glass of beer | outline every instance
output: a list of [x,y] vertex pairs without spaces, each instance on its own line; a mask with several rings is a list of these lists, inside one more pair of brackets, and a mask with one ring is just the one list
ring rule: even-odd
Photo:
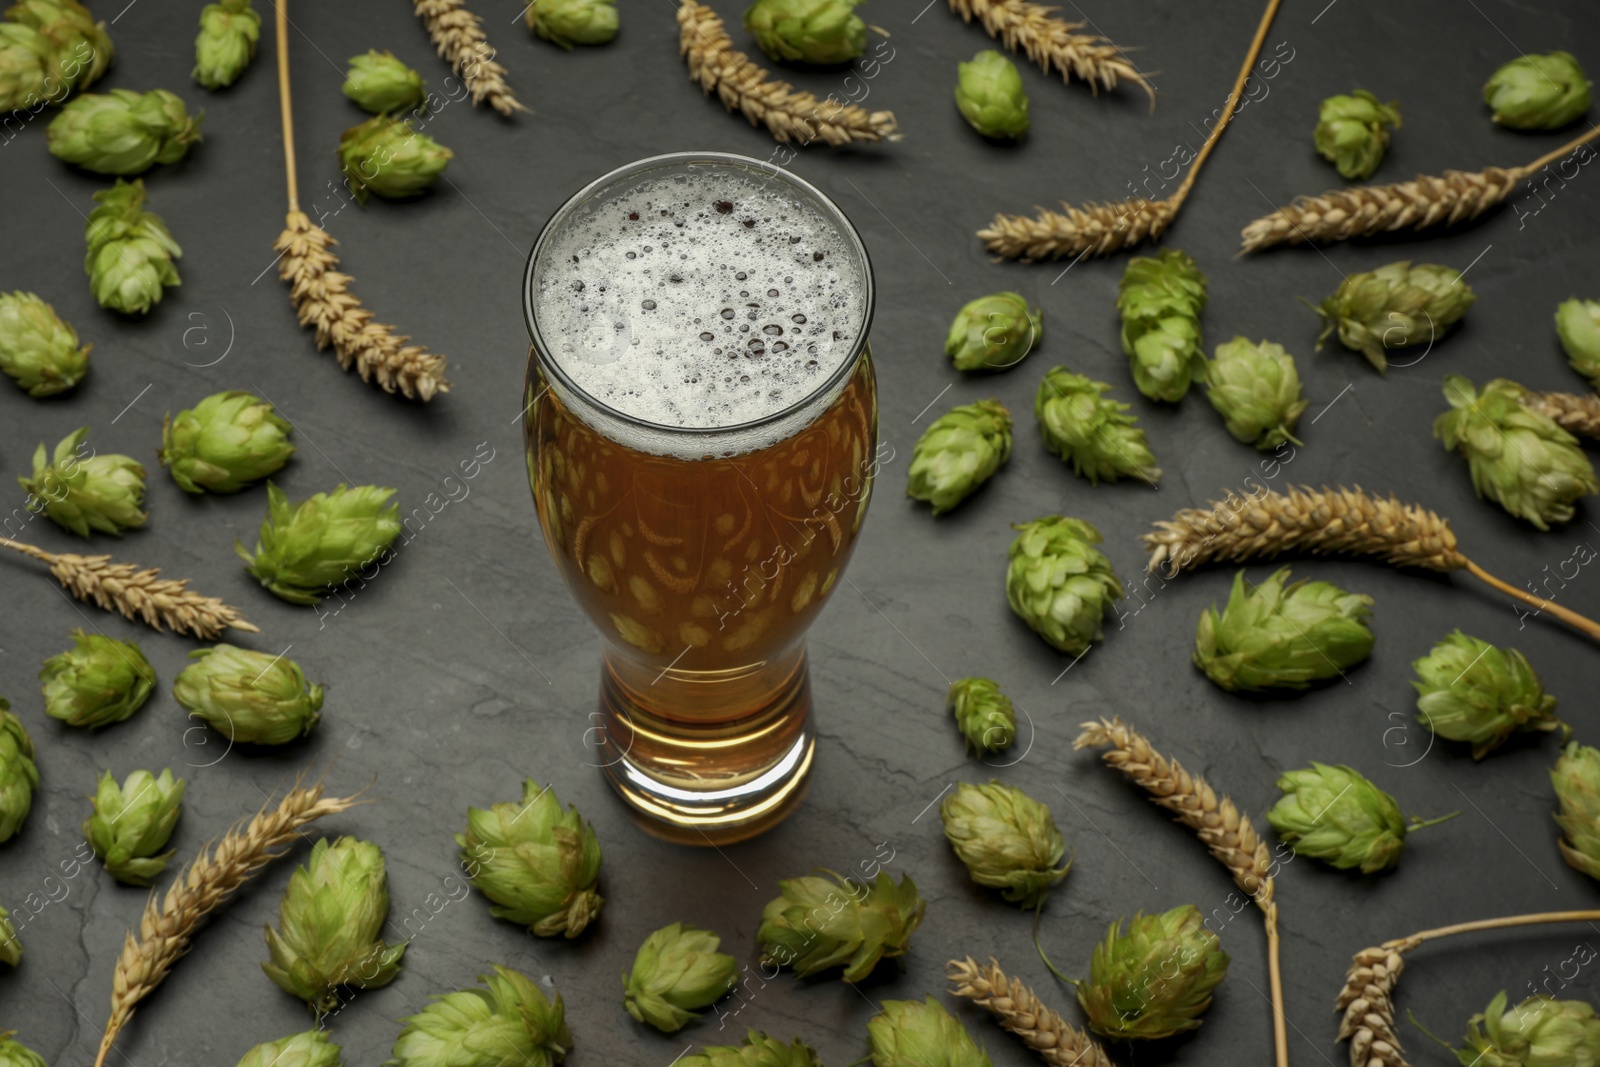
[[878,462],[875,379],[866,335],[873,310],[872,274],[865,247],[847,217],[818,189],[777,167],[733,154],[703,152],[653,156],[598,178],[557,209],[533,247],[525,280],[525,308],[531,339],[523,421],[530,482],[545,540],[572,593],[604,638],[598,709],[590,729],[599,766],[646,830],[671,840],[718,844],[753,836],[787,816],[802,796],[814,753],[805,634],[842,576],[861,526]]

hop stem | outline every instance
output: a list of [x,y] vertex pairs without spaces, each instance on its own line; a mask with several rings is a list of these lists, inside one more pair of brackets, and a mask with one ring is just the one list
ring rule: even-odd
[[1057,968],[1048,957],[1039,938],[1039,930],[1044,900],[1042,897],[1035,909],[1035,914],[1032,926],[1032,934],[1037,953],[1048,970],[1058,979],[1075,987],[1078,985],[1079,981],[1064,974]]
[[1463,813],[1459,810],[1430,820],[1423,820],[1413,815],[1413,820],[1407,827],[1408,832],[1411,832],[1446,822],[1459,816]]

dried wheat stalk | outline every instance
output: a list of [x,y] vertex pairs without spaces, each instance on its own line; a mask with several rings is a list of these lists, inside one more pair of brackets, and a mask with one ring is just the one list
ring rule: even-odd
[[980,966],[970,956],[962,960],[951,960],[947,965],[952,994],[969,999],[995,1016],[1002,1028],[1016,1035],[1050,1067],[1114,1067],[1103,1049],[1085,1033],[1074,1028],[1055,1011],[1045,1006],[1027,986],[1004,973],[994,959],[986,966]]
[[1557,392],[1527,392],[1520,397],[1523,405],[1550,418],[1564,429],[1573,434],[1591,438],[1600,438],[1600,394],[1579,395]]
[[1159,202],[1140,197],[1108,202],[1089,202],[1078,208],[1063,202],[1061,212],[1036,207],[1036,216],[997,214],[988,227],[977,232],[989,252],[999,257],[1029,262],[1114,253],[1160,237],[1186,201],[1205,162],[1238,109],[1246,84],[1282,0],[1269,0],[1222,113],[1190,165],[1187,175],[1172,195]]
[[1407,182],[1353,187],[1295,199],[1292,203],[1248,224],[1242,231],[1242,252],[1249,253],[1280,244],[1338,241],[1407,229],[1420,230],[1438,225],[1452,225],[1475,218],[1506,199],[1520,181],[1600,136],[1600,127],[1596,127],[1526,166],[1506,169],[1493,166],[1477,172],[1447,171],[1440,177],[1420,176]]
[[696,0],[680,0],[677,17],[680,28],[680,54],[686,58],[691,79],[707,93],[714,92],[729,111],[739,110],[752,125],[764,125],[780,143],[797,142],[803,146],[819,139],[833,145],[899,139],[895,117],[890,111],[869,112],[855,105],[822,100],[772,76],[742,52],[735,50],[719,15]]
[[1078,33],[1086,23],[1065,21],[1057,13],[1060,9],[1024,0],[950,0],[950,9],[968,23],[978,19],[987,33],[1013,52],[1021,51],[1047,74],[1054,68],[1060,71],[1065,82],[1075,78],[1087,83],[1093,92],[1114,89],[1121,80],[1137,85],[1147,93],[1152,112],[1155,106],[1155,90],[1146,77],[1113,42],[1098,35]]
[[158,631],[165,629],[213,641],[228,627],[247,632],[259,632],[259,628],[244,619],[238,610],[216,598],[204,596],[189,590],[187,580],[162,579],[158,568],[139,569],[133,564],[113,563],[108,555],[86,556],[69,553],[53,553],[0,536],[0,545],[47,563],[53,576],[71,595],[109,611],[117,611],[130,620],[139,619]]
[[413,0],[415,12],[422,20],[439,54],[463,80],[470,93],[474,105],[485,102],[504,117],[528,109],[518,101],[505,79],[506,69],[495,60],[496,51],[489,45],[479,17],[466,8],[464,0]]
[[325,797],[321,781],[306,785],[302,775],[277,805],[270,801],[244,825],[235,824],[215,845],[203,850],[160,899],[152,892],[145,907],[137,937],[130,930],[113,974],[112,1008],[94,1066],[102,1067],[117,1036],[131,1018],[139,1003],[162,982],[178,959],[187,952],[202,920],[268,863],[284,854],[282,849],[295,841],[302,827],[326,815],[343,812],[358,802],[356,797]]

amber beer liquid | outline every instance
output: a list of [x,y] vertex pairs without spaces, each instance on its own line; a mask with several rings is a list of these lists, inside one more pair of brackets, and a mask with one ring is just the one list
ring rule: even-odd
[[814,753],[805,633],[841,579],[865,514],[878,459],[875,382],[866,333],[872,310],[871,266],[853,226],[824,195],[799,179],[745,157],[700,152],[644,160],[601,178],[559,209],[533,248],[525,290],[531,334],[525,424],[530,479],[545,541],[574,596],[605,639],[594,760],[651,833],[702,845],[746,838],[781,819],[799,802]]

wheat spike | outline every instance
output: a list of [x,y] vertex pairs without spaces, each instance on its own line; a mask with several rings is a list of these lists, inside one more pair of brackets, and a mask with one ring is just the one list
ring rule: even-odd
[[1343,1013],[1338,1038],[1351,1041],[1349,1054],[1351,1067],[1410,1067],[1397,1034],[1392,992],[1404,965],[1401,953],[1392,947],[1381,946],[1365,949],[1355,954],[1344,985],[1337,999],[1335,1009]]
[[505,117],[528,109],[518,101],[505,79],[506,69],[494,59],[496,52],[488,43],[479,17],[466,8],[464,0],[413,0],[415,12],[422,20],[439,54],[463,80],[475,105],[484,102]]
[[1147,78],[1114,43],[1101,36],[1079,33],[1086,23],[1065,21],[1057,13],[1060,9],[1022,0],[950,0],[950,9],[968,23],[978,19],[987,33],[1013,52],[1021,51],[1046,73],[1059,69],[1064,81],[1083,80],[1096,94],[1102,88],[1112,91],[1122,80],[1136,85],[1146,92],[1153,112],[1156,92]]
[[1581,436],[1600,439],[1600,394],[1579,395],[1557,392],[1527,392],[1519,398],[1523,405],[1548,417],[1570,433]]
[[117,1036],[131,1018],[140,1002],[162,982],[178,959],[187,952],[202,920],[263,867],[283,854],[283,848],[295,841],[302,827],[326,815],[343,812],[358,802],[355,797],[325,797],[321,781],[306,785],[302,776],[277,805],[270,801],[244,825],[236,824],[218,842],[202,851],[161,898],[152,892],[145,906],[137,936],[129,930],[113,974],[112,1007],[94,1067],[102,1067]]
[[728,111],[739,110],[752,125],[764,125],[780,143],[794,142],[804,145],[820,139],[832,145],[900,139],[895,118],[891,111],[868,112],[858,106],[820,99],[772,76],[743,53],[735,50],[719,15],[696,0],[680,0],[677,16],[680,32],[680,52],[686,59],[691,79],[707,93],[715,92]]
[[947,965],[953,995],[970,999],[994,1015],[1004,1029],[1016,1035],[1050,1067],[1114,1067],[1103,1049],[1085,1033],[1074,1028],[1055,1011],[1045,1006],[1027,986],[1004,973],[992,957],[988,966],[980,966],[970,956],[962,960],[951,960]]

